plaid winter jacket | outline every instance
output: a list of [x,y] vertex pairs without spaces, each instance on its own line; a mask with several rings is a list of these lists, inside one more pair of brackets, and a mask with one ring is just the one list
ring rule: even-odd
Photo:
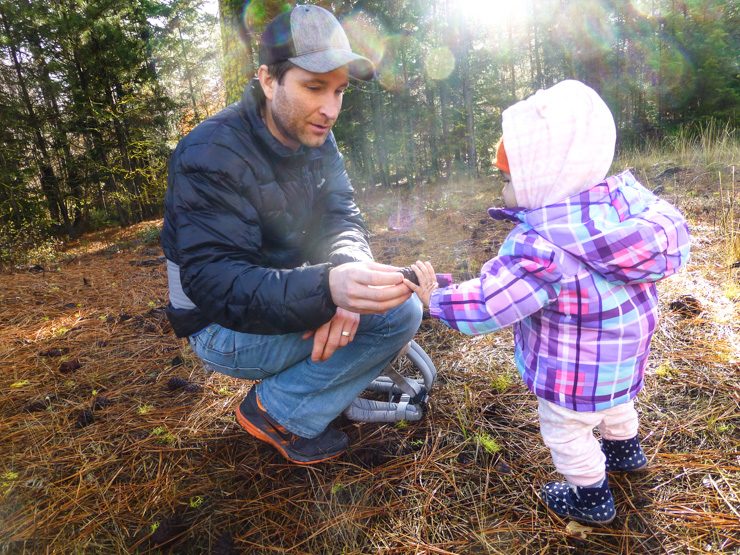
[[685,219],[676,209],[641,186],[629,172],[625,172],[561,202],[531,210],[489,209],[491,217],[519,222],[502,245],[498,255],[484,265],[479,278],[434,291],[429,313],[453,328],[470,335],[483,334],[514,324],[516,364],[526,384],[537,396],[575,411],[598,411],[629,401],[640,391],[651,340],[658,316],[655,282],[678,271],[687,261],[690,237]]

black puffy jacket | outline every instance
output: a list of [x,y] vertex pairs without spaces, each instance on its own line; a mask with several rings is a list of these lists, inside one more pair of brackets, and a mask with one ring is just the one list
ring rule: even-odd
[[261,334],[278,334],[316,329],[334,315],[336,308],[329,292],[328,277],[330,266],[358,260],[371,260],[366,227],[353,199],[353,191],[332,134],[321,147],[290,150],[272,137],[262,120],[253,90],[260,85],[255,79],[246,89],[242,99],[199,125],[180,141],[170,160],[161,243],[166,257],[179,265],[183,290],[198,308],[190,310],[168,308],[168,316],[177,336],[189,336],[212,322],[237,331]]

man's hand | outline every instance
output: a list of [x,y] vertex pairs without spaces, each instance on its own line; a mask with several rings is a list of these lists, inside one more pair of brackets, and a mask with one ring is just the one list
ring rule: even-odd
[[336,313],[330,321],[324,324],[316,330],[307,332],[303,335],[303,339],[307,339],[313,335],[314,341],[311,359],[315,362],[327,360],[339,348],[346,346],[354,339],[360,319],[360,315],[337,307]]
[[333,302],[339,307],[359,314],[372,313],[382,313],[403,303],[411,296],[412,292],[404,282],[403,276],[398,268],[373,262],[355,262],[343,264],[331,269],[329,275],[329,285]]

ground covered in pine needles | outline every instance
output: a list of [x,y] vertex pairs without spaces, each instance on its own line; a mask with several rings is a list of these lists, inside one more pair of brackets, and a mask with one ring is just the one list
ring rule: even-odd
[[[689,216],[693,234],[692,260],[688,270],[660,284],[662,319],[654,340],[645,387],[638,404],[649,471],[635,476],[616,475],[611,479],[619,514],[611,526],[584,528],[550,515],[538,499],[539,485],[557,476],[538,433],[536,399],[522,386],[513,364],[511,331],[468,339],[432,320],[424,320],[416,340],[433,358],[439,373],[424,421],[389,425],[338,422],[353,440],[350,452],[331,463],[306,468],[287,464],[274,450],[251,438],[236,425],[233,411],[252,384],[205,372],[184,342],[173,336],[162,310],[167,296],[164,262],[156,241],[159,221],[87,236],[39,264],[16,268],[0,276],[0,553],[78,552],[83,553],[397,553],[471,554],[478,553],[737,553],[740,548],[740,337],[738,261],[733,259],[726,203],[720,202],[713,177],[686,170],[660,171],[654,168],[641,176]],[[496,251],[508,228],[487,218],[484,209],[497,201],[499,184],[490,181],[420,187],[410,191],[358,191],[358,200],[369,221],[377,260],[405,266],[419,257],[430,257],[438,270],[464,279]]]

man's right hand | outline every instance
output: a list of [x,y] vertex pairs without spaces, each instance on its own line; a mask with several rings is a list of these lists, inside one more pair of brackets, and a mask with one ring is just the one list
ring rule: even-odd
[[329,285],[333,301],[337,306],[356,313],[382,313],[403,303],[411,296],[412,292],[403,281],[403,276],[398,268],[373,262],[354,262],[343,264],[331,269],[329,275]]

